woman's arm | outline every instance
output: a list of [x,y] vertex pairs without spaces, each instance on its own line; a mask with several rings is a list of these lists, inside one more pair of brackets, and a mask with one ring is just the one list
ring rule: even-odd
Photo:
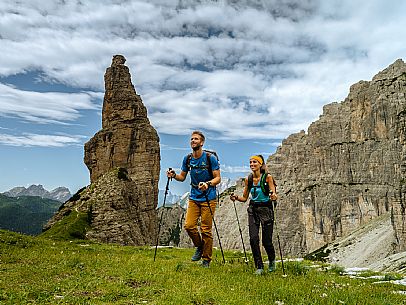
[[267,176],[267,182],[269,186],[270,190],[270,199],[273,200],[277,200],[276,186],[275,185],[273,177],[269,174]]
[[232,193],[230,196],[230,199],[234,201],[236,200],[242,202],[246,202],[248,198],[249,194],[248,187],[248,178],[246,178],[244,182],[245,186],[243,193],[243,196],[234,195],[236,194]]

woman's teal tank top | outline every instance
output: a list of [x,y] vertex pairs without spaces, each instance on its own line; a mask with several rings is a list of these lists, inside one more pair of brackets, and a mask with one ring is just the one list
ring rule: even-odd
[[264,203],[269,201],[270,200],[268,196],[267,196],[263,193],[260,185],[260,181],[259,180],[257,184],[253,183],[253,185],[250,191],[251,196],[251,200],[257,203]]

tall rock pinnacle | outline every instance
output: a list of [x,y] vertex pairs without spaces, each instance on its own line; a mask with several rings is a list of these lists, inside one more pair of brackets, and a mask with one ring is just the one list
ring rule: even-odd
[[85,155],[84,160],[90,172],[91,183],[107,171],[116,167],[121,167],[126,168],[130,177],[134,178],[140,182],[140,180],[153,180],[157,189],[159,174],[159,163],[160,159],[159,144],[159,139],[156,130],[151,126],[147,115],[147,111],[139,95],[137,95],[131,81],[131,77],[128,67],[124,65],[125,59],[122,55],[114,55],[111,67],[107,68],[104,78],[105,82],[105,93],[103,105],[102,120],[102,130],[97,133],[90,141],[85,144]]
[[102,129],[93,136],[85,145],[85,152],[84,161],[90,172],[91,185],[64,204],[61,209],[44,228],[49,229],[65,216],[76,212],[85,215],[90,228],[86,230],[84,237],[102,242],[136,245],[152,244],[155,240],[157,221],[156,209],[158,198],[158,185],[160,166],[160,159],[159,138],[156,131],[151,125],[147,116],[147,110],[134,88],[128,67],[124,65],[126,59],[121,55],[114,55],[111,66],[106,70],[104,78],[105,82],[105,92],[102,116]]

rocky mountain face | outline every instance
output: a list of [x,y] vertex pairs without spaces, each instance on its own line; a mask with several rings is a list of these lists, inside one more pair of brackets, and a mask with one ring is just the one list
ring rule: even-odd
[[47,191],[42,185],[32,185],[27,188],[23,187],[16,187],[9,190],[3,193],[6,196],[12,197],[27,196],[37,196],[43,198],[55,200],[62,202],[67,201],[71,196],[69,189],[65,187],[58,187],[51,191]]
[[86,237],[97,241],[136,245],[154,244],[156,238],[157,218],[156,209],[158,198],[158,185],[160,166],[160,157],[159,138],[156,131],[151,125],[147,116],[147,111],[142,102],[141,97],[137,94],[131,81],[131,77],[128,67],[124,65],[126,59],[120,55],[114,55],[111,66],[106,70],[104,78],[105,82],[105,92],[102,116],[102,129],[93,136],[85,145],[85,152],[84,161],[90,172],[91,185],[77,195],[63,207],[55,217],[48,223],[47,228],[51,227],[71,211],[83,212],[89,215],[91,230],[87,232]]
[[[267,161],[268,170],[275,178],[278,184],[279,199],[276,219],[283,251],[286,255],[303,255],[353,231],[378,216],[390,213],[393,230],[391,248],[388,252],[405,250],[406,244],[406,197],[405,173],[406,169],[406,65],[401,59],[397,61],[373,77],[372,81],[361,81],[351,86],[349,95],[344,101],[326,105],[320,118],[309,126],[307,133],[303,131],[289,136]],[[228,237],[225,232],[233,232],[236,222],[225,220],[235,214],[232,204],[228,198],[224,198],[222,206],[218,209],[216,217],[222,241],[223,247],[232,248],[237,247],[240,239],[238,231],[234,232],[234,238]],[[243,228],[247,227],[246,211],[242,211],[240,219]],[[237,183],[236,193],[241,194],[243,188],[242,183]]]
[[186,210],[178,204],[174,204],[167,207],[160,207],[158,210],[158,217],[160,220],[162,216],[162,219],[159,240],[159,245],[171,245],[180,246],[180,239],[181,233],[183,229],[185,214]]
[[[181,199],[181,195],[174,194],[169,191],[168,192],[166,197],[165,206],[171,205],[176,203]],[[159,190],[158,199],[158,207],[164,206],[163,205],[165,197],[165,190]]]
[[226,177],[222,177],[221,181],[216,187],[218,193],[220,194],[222,193],[231,187],[236,185],[236,181]]

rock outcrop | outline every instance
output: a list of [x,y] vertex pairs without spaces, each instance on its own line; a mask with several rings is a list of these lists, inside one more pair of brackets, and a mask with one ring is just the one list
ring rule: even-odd
[[105,75],[105,92],[102,117],[102,129],[93,136],[85,145],[85,152],[84,161],[90,172],[91,185],[63,206],[60,212],[50,222],[47,227],[51,227],[56,222],[73,210],[89,214],[90,230],[86,233],[86,237],[97,241],[136,245],[153,244],[156,238],[157,217],[156,210],[158,195],[158,185],[160,166],[160,159],[159,138],[156,131],[151,125],[147,116],[147,111],[140,97],[134,89],[128,67],[124,65],[126,59],[120,55],[115,55],[111,67],[107,68]]
[[[344,101],[327,105],[323,108],[323,113],[318,120],[310,125],[308,132],[302,131],[285,139],[275,153],[268,158],[267,167],[278,183],[279,200],[277,220],[283,252],[289,255],[303,255],[347,234],[380,215],[391,213],[391,221],[394,231],[392,238],[392,249],[388,249],[388,255],[393,251],[403,251],[406,247],[406,185],[405,181],[406,161],[406,65],[401,59],[379,73],[370,81],[362,81],[350,87],[350,93]],[[222,214],[234,214],[232,203],[225,199],[225,204],[218,210],[217,217],[223,217]],[[235,241],[228,243],[222,242],[224,247],[233,247],[238,244],[239,235],[235,234]],[[243,186],[237,185],[237,193],[241,194]],[[228,232],[231,229],[222,227],[218,230]],[[242,227],[246,226],[246,217],[244,217]]]

